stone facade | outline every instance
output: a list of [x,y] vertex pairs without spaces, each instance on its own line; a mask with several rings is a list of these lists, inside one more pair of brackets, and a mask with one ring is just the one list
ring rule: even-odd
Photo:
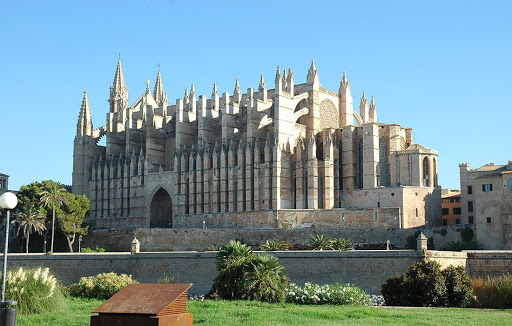
[[487,249],[512,249],[512,160],[505,165],[497,165],[490,163],[476,169],[470,169],[469,164],[460,164],[461,206],[463,223],[475,222],[476,226],[477,240]]
[[[110,108],[105,125],[94,130],[86,91],[82,102],[74,144],[73,193],[86,195],[91,201],[90,223],[96,228],[168,227],[177,228],[215,227],[254,228],[296,228],[308,223],[344,225],[374,228],[411,228],[441,225],[440,192],[437,185],[437,151],[412,143],[412,130],[395,124],[385,124],[377,121],[377,109],[373,96],[369,102],[363,92],[358,113],[354,110],[349,82],[344,73],[338,91],[332,91],[321,87],[317,70],[313,61],[304,84],[295,84],[293,71],[277,69],[273,89],[267,89],[262,75],[257,90],[250,88],[242,93],[237,79],[233,94],[219,94],[215,84],[210,98],[196,95],[194,83],[174,105],[170,106],[159,71],[152,94],[148,79],[146,90],[130,107],[122,67],[119,60],[109,98]],[[106,137],[106,146],[97,145],[101,137]]]

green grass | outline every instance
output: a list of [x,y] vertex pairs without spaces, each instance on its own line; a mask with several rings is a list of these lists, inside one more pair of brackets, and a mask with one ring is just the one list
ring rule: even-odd
[[[244,301],[207,301],[202,302],[196,301],[189,301],[189,312],[194,313],[194,325],[217,325],[221,326],[236,325],[253,326],[268,325],[305,325],[309,326],[322,325],[438,325],[490,325],[495,326],[512,324],[512,310],[469,309],[451,308],[406,308],[372,307],[332,306],[327,305],[321,306],[286,304],[272,304]],[[69,308],[65,311],[52,314],[46,314],[18,316],[17,325],[23,326],[56,325],[89,325],[91,312],[103,302],[99,300],[68,298]]]

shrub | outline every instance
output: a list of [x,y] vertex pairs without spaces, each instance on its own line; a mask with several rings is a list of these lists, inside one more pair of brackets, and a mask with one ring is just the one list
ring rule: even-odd
[[287,250],[288,248],[287,244],[285,242],[281,241],[267,240],[266,243],[260,246],[260,250],[265,251],[278,251]]
[[84,253],[97,253],[106,252],[106,248],[102,247],[95,246],[97,247],[93,248],[95,249],[86,247],[81,248],[81,252]]
[[214,298],[218,297],[224,299],[242,299],[257,300],[271,302],[279,302],[284,299],[289,280],[284,273],[284,268],[278,263],[278,259],[269,255],[255,255],[252,251],[250,247],[237,241],[231,241],[220,249],[216,261],[216,267],[219,272],[214,281],[210,297]]
[[461,230],[461,238],[463,242],[470,242],[473,240],[474,234],[473,230],[471,228],[467,227],[465,227],[465,228]]
[[248,246],[238,241],[231,240],[229,243],[221,247],[216,257],[216,267],[219,272],[214,281],[212,292],[217,293],[218,296],[223,299],[241,299],[241,281],[243,276],[244,268],[249,262],[252,257],[252,249]]
[[50,272],[48,268],[41,268],[24,270],[21,266],[14,272],[8,270],[6,280],[6,299],[18,301],[17,308],[20,314],[43,313],[56,311],[64,309],[66,305],[63,295],[56,279]]
[[473,294],[473,290],[470,279],[464,267],[456,267],[451,266],[441,271],[441,272],[445,279],[445,283],[447,290],[445,298],[445,305],[451,307],[465,307],[469,305],[471,301]]
[[406,273],[389,279],[382,285],[382,293],[387,305],[412,306],[443,306],[445,297],[447,290],[445,283],[445,279],[441,272],[440,265],[436,262],[421,262],[410,266]]
[[164,275],[158,279],[156,283],[159,284],[174,284],[179,283],[179,277],[177,280],[174,276],[170,277],[166,275]]
[[339,238],[337,239],[332,239],[331,244],[332,249],[342,251],[353,250],[353,247],[354,245],[350,238]]
[[332,239],[323,235],[315,235],[311,237],[310,241],[310,245],[311,249],[316,250],[328,250],[332,249]]
[[512,275],[508,274],[495,278],[489,278],[485,280],[481,278],[472,280],[471,282],[474,290],[475,298],[475,303],[478,307],[485,308],[508,309],[512,308]]
[[440,232],[441,236],[446,236],[447,232],[447,230],[446,229],[442,229]]
[[453,251],[472,250],[477,250],[482,248],[481,244],[477,241],[472,241],[468,242],[462,241],[451,241],[446,243],[446,245],[441,248],[440,249],[440,250],[449,251]]
[[351,286],[350,284],[342,285],[338,283],[334,284],[320,285],[309,283],[305,283],[304,288],[294,283],[289,287],[286,299],[287,302],[299,304],[322,304],[345,305],[372,305],[371,297],[359,288]]
[[259,254],[253,256],[249,263],[244,269],[242,284],[242,298],[267,302],[282,302],[285,298],[287,289],[290,283],[289,279],[284,272],[284,267],[279,264],[278,258],[264,254]]
[[87,298],[108,299],[114,295],[127,285],[137,283],[137,281],[133,280],[131,275],[123,274],[119,275],[113,272],[108,273],[102,273],[95,276],[85,277],[81,278],[78,283],[72,284],[69,287],[69,291],[71,296]]

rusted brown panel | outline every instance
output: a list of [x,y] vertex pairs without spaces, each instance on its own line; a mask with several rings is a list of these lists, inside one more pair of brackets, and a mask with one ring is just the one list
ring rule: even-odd
[[[173,310],[171,306],[181,295],[185,294],[185,299],[188,290],[193,284],[146,284],[140,283],[138,284],[131,284],[124,288],[111,298],[94,310],[93,313],[108,314],[126,314],[149,315],[159,315],[165,310]],[[184,301],[178,300],[178,306],[182,306]],[[185,312],[180,309],[179,312]]]
[[91,326],[193,326],[193,314],[188,313],[169,316],[153,316],[113,315],[100,315],[91,317]]

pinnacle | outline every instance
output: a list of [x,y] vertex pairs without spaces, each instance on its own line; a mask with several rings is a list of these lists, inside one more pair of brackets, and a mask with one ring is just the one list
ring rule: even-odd
[[121,62],[120,57],[117,66],[113,84],[113,88],[118,92],[122,92],[121,91],[126,88],[123,71]]
[[240,93],[240,90],[239,81],[237,77],[236,79],[234,93],[234,94],[239,93]]
[[212,93],[212,97],[218,95],[217,86],[215,82],[214,83]]
[[265,88],[265,85],[264,78],[263,74],[261,74],[260,81],[258,89],[261,90]]
[[153,96],[156,102],[159,103],[164,99],[164,95],[165,91],[164,91],[162,79],[160,71],[160,66],[159,68],[156,80],[154,89]]
[[315,66],[315,62],[313,59],[311,62],[310,70],[312,73],[316,73],[317,71],[316,64]]

